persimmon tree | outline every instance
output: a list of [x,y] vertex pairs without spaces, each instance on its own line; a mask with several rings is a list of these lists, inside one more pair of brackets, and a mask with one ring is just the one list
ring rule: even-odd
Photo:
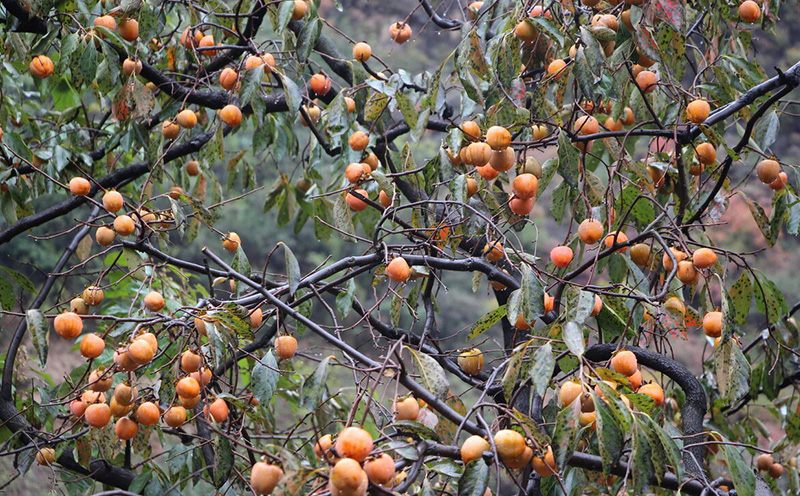
[[[800,230],[800,210],[791,165],[772,153],[790,94],[800,83],[800,66],[764,69],[754,55],[752,33],[774,29],[780,1],[695,0],[415,2],[363,6],[407,11],[383,30],[395,47],[390,61],[336,25],[353,6],[298,0],[73,2],[4,0],[0,173],[1,243],[10,249],[31,237],[62,255],[37,286],[21,267],[3,266],[0,296],[9,341],[0,388],[3,451],[24,475],[35,461],[49,468],[56,485],[66,493],[151,494],[572,494],[603,493],[768,494],[800,491],[795,455],[800,419],[794,408],[798,329],[780,288],[764,276],[753,253],[738,253],[711,239],[734,195],[745,199],[768,245]],[[314,265],[295,256],[294,242],[226,230],[226,215],[236,199],[265,195],[264,213],[326,242],[338,237],[352,243],[351,255]],[[496,307],[467,328],[454,330],[438,311],[452,304],[446,288],[469,279],[476,301],[491,295]],[[416,74],[403,69],[403,44],[427,32],[455,32],[447,56]],[[72,342],[83,363],[61,378],[44,374],[52,339]],[[562,226],[557,247],[545,250],[531,213],[537,201]],[[708,347],[693,373],[673,357],[674,343],[699,334]],[[787,434],[770,445],[758,411],[770,412]],[[205,248],[194,240],[205,230],[221,241]],[[248,259],[254,246],[270,250],[265,260]]]

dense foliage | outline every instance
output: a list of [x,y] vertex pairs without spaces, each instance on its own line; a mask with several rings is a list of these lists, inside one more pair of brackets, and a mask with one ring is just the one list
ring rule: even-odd
[[[359,35],[336,27],[353,6],[316,0],[154,1],[4,0],[0,162],[0,241],[12,254],[32,239],[64,254],[37,279],[7,258],[0,274],[0,302],[9,333],[0,392],[2,455],[12,456],[21,475],[38,461],[67,494],[89,494],[109,485],[134,494],[596,494],[767,494],[800,492],[796,458],[800,419],[794,404],[799,330],[782,290],[759,271],[755,253],[740,253],[712,240],[734,196],[743,197],[769,246],[800,230],[800,206],[792,166],[771,154],[792,101],[784,100],[800,83],[800,66],[765,70],[754,55],[752,33],[775,30],[781,0],[603,0],[398,2],[408,15],[380,29],[393,57],[379,57]],[[281,240],[226,230],[226,214],[239,199],[265,197],[263,211],[246,216],[251,225],[270,215],[299,237]],[[447,286],[469,284],[477,300],[490,291],[497,305],[468,328],[455,329],[442,310],[462,312]],[[449,46],[443,60],[428,60],[419,74],[403,68],[403,47],[423,36]],[[352,256],[330,257],[315,265],[294,254],[309,233],[326,247],[352,242]],[[558,247],[545,251],[531,213],[538,200],[565,231]],[[689,336],[704,336],[703,374],[694,374],[673,357],[673,348]],[[80,354],[80,363],[62,376],[45,373],[54,360],[69,363]],[[763,411],[784,431],[772,444]],[[53,340],[69,340],[72,352],[53,353]],[[248,259],[253,246],[268,253],[265,260]],[[435,40],[432,30],[459,34]],[[220,244],[201,246],[211,232]],[[56,225],[46,236],[31,229]]]

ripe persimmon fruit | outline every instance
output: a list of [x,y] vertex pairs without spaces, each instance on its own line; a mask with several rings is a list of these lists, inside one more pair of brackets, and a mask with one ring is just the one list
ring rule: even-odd
[[706,100],[696,99],[691,102],[687,105],[686,114],[687,120],[695,124],[702,124],[708,118],[710,111],[710,105]]
[[164,413],[163,418],[165,423],[169,426],[175,428],[182,426],[186,421],[188,417],[186,408],[182,406],[173,406]]
[[395,413],[395,420],[402,421],[409,420],[415,422],[419,414],[420,409],[418,401],[413,397],[408,397],[402,400],[396,401],[393,406],[393,409]]
[[[627,243],[628,239],[627,235],[621,231],[617,231],[608,234],[605,238],[604,241],[606,248],[610,248],[616,244]],[[616,250],[617,253],[622,253],[626,252],[628,248],[626,245]]]
[[126,18],[121,20],[118,24],[118,32],[123,39],[127,41],[132,42],[138,38],[139,34],[139,29],[138,20],[131,18]]
[[224,422],[228,418],[229,414],[229,408],[226,401],[221,398],[216,398],[212,403],[208,405],[204,408],[204,412],[207,418],[212,418],[215,422],[220,423]]
[[461,459],[465,464],[477,459],[481,458],[484,452],[491,451],[490,443],[482,437],[474,434],[465,440],[460,449]]
[[38,464],[44,466],[48,466],[55,462],[55,450],[50,447],[44,447],[39,449],[36,456],[36,460]]
[[636,77],[636,82],[641,91],[646,94],[650,93],[655,90],[658,82],[659,78],[657,74],[651,71],[643,70]]
[[237,127],[242,120],[242,113],[239,107],[233,104],[229,104],[218,110],[218,114],[221,120],[227,125],[231,127]]
[[191,350],[187,350],[181,354],[181,367],[184,371],[189,373],[197,371],[200,367],[202,363],[202,357],[198,354]]
[[[345,199],[348,206],[350,210],[357,212],[362,211],[368,207],[367,203],[354,195],[348,192],[348,193]],[[365,198],[369,198],[368,193],[363,189],[354,189],[353,191],[359,194]]]
[[631,259],[637,266],[641,267],[645,267],[650,259],[651,251],[650,246],[645,243],[638,243],[631,247],[629,256],[630,255]]
[[486,132],[486,142],[494,151],[502,151],[509,147],[511,140],[511,134],[505,127],[499,126],[491,126]]
[[55,317],[54,322],[54,329],[63,339],[74,339],[81,334],[83,327],[82,320],[80,316],[73,312],[65,312]]
[[373,439],[370,433],[363,429],[358,427],[351,426],[343,429],[336,439],[335,445],[335,449],[338,454],[343,457],[350,458],[358,462],[364,461],[373,449]]
[[760,181],[766,184],[769,184],[775,181],[778,177],[781,170],[780,164],[776,160],[766,159],[759,162],[756,167],[756,172]]
[[175,391],[178,396],[190,398],[196,396],[200,393],[200,385],[197,380],[189,376],[180,379],[176,384]]
[[29,71],[35,76],[42,79],[46,78],[53,74],[54,70],[54,65],[51,59],[45,55],[38,55],[32,59],[29,65]]
[[557,267],[562,268],[567,267],[571,262],[573,258],[573,250],[568,246],[555,246],[550,252],[550,259],[553,264]]
[[129,440],[134,438],[138,432],[139,428],[137,423],[133,420],[128,417],[122,417],[117,420],[115,427],[115,433],[118,438],[122,440]]
[[479,125],[475,121],[467,120],[469,121],[464,121],[461,125],[462,132],[467,139],[471,141],[478,141],[481,135],[481,130]]
[[515,166],[515,153],[511,146],[501,151],[492,151],[489,162],[489,165],[498,172],[506,172]]
[[584,390],[582,385],[573,381],[564,382],[559,390],[559,400],[564,407],[565,407],[571,404],[579,397],[583,394]]
[[88,405],[84,413],[84,417],[86,421],[91,427],[98,428],[104,427],[110,421],[111,413],[109,405],[102,403],[97,403]]
[[660,406],[664,400],[664,393],[662,388],[658,384],[654,383],[651,383],[640,386],[637,392],[649,396],[654,399],[656,406]]
[[385,271],[388,278],[395,282],[403,283],[407,281],[410,275],[410,269],[409,265],[403,257],[396,257],[387,265]]
[[276,355],[283,360],[287,360],[293,357],[296,353],[298,345],[297,339],[289,335],[282,336],[275,337],[275,349]]
[[532,210],[535,204],[535,198],[524,199],[513,196],[509,201],[509,209],[515,214],[521,216],[527,216]]
[[151,291],[145,295],[144,299],[143,299],[145,307],[152,312],[157,312],[164,308],[165,304],[164,297],[160,293],[155,291]]
[[365,62],[371,57],[372,53],[370,45],[364,42],[358,42],[353,46],[352,53],[354,59],[360,62]]
[[697,269],[702,269],[709,268],[716,264],[718,257],[716,253],[709,248],[703,247],[696,249],[692,255],[692,261]]
[[358,130],[351,134],[348,140],[349,145],[351,149],[357,152],[365,150],[369,144],[369,135],[363,131]]
[[602,223],[596,219],[588,218],[581,222],[578,228],[578,236],[583,242],[589,245],[595,244],[600,240],[603,235],[604,229]]
[[174,140],[179,136],[180,132],[180,126],[176,123],[171,120],[167,120],[162,123],[162,134],[165,139],[170,140]]
[[715,147],[711,144],[707,142],[698,144],[695,150],[695,155],[700,163],[704,165],[709,165],[713,164],[716,160],[717,153]]
[[413,33],[412,28],[406,23],[402,22],[398,22],[392,24],[389,29],[391,39],[397,43],[402,44],[408,41],[411,37]]
[[89,194],[91,189],[91,184],[86,178],[80,177],[73,177],[69,182],[69,189],[71,193],[76,196],[85,196]]
[[627,377],[632,376],[638,369],[638,361],[636,355],[629,350],[622,350],[615,354],[611,359],[611,367],[617,372]]
[[234,69],[230,68],[225,68],[220,72],[219,79],[220,85],[225,89],[230,91],[234,89],[238,82],[238,73]]
[[[674,264],[672,258],[665,252],[662,258],[662,264],[667,272],[671,272],[674,268]],[[678,263],[682,261],[686,260],[687,256],[684,252],[674,247],[670,247],[670,251]]]
[[514,195],[522,199],[528,199],[535,198],[538,192],[538,180],[534,174],[528,173],[521,173],[512,182],[512,191]]
[[519,432],[509,429],[503,429],[494,434],[494,443],[496,447],[498,455],[503,461],[518,457],[523,454],[526,446],[525,439]]
[[[274,491],[277,485],[283,477],[284,473],[282,469],[276,465],[268,464],[264,462],[256,462],[251,469],[250,484],[257,495],[269,495]],[[298,0],[305,4],[302,0]]]
[[186,129],[190,129],[196,126],[198,121],[196,113],[190,109],[184,109],[176,115],[176,120],[180,126]]
[[372,484],[381,485],[386,485],[395,480],[396,472],[393,458],[388,453],[383,453],[376,458],[365,460],[363,469]]
[[80,344],[80,352],[83,357],[91,359],[99,357],[103,352],[105,348],[105,342],[102,337],[101,337],[94,333],[85,335]]
[[553,451],[551,446],[548,446],[545,455],[542,457],[534,457],[531,462],[534,470],[540,477],[547,477],[555,474],[557,470]]
[[700,275],[696,268],[692,262],[687,260],[685,260],[678,263],[678,268],[676,276],[679,280],[685,284],[690,285],[696,283],[699,279]]
[[484,356],[481,350],[477,348],[472,348],[459,354],[457,361],[461,370],[469,375],[478,375],[482,370],[484,366]]
[[159,407],[154,403],[149,401],[141,404],[136,408],[135,417],[136,421],[141,424],[147,426],[151,426],[157,424],[159,419],[160,413]]
[[584,115],[577,118],[573,126],[573,131],[580,135],[588,135],[595,134],[599,132],[599,121],[595,117],[588,115]]
[[308,6],[305,0],[294,0],[294,5],[292,15],[292,20],[300,20],[304,18],[308,10]]
[[722,333],[722,312],[718,311],[713,311],[707,313],[703,318],[702,326],[705,334],[710,337],[715,338],[720,337]]
[[756,22],[760,20],[761,16],[761,9],[758,3],[752,0],[746,0],[741,3],[738,10],[740,18],[745,22],[751,24]]

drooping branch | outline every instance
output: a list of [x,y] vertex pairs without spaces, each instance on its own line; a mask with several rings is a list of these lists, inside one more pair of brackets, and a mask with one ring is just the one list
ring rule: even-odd
[[[86,197],[74,196],[58,204],[19,220],[14,224],[0,232],[0,244],[6,243],[21,233],[67,214],[87,202]],[[146,162],[139,162],[117,170],[100,179],[94,184],[88,196],[95,196],[102,187],[107,189],[115,187],[124,182],[134,180],[150,171],[150,164]],[[196,136],[190,140],[174,146],[165,153],[162,162],[166,163],[194,152],[198,150],[214,136],[215,130],[212,129]]]
[[[652,369],[663,373],[675,382],[683,391],[686,397],[682,412],[684,443],[695,445],[684,450],[683,459],[687,473],[703,478],[704,447],[700,444],[704,440],[703,421],[707,408],[707,399],[701,384],[693,374],[681,364],[661,354],[634,346],[626,346],[625,349],[634,353],[639,363]],[[601,362],[610,359],[613,352],[617,350],[617,345],[612,343],[594,345],[586,351],[585,357],[594,362]]]

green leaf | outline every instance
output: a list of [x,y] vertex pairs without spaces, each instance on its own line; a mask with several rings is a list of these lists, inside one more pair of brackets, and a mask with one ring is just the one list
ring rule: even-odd
[[551,344],[548,342],[537,350],[533,356],[533,362],[530,369],[529,375],[534,389],[540,396],[544,397],[554,371],[556,362],[553,353]]
[[595,407],[596,415],[596,429],[598,442],[598,446],[601,457],[604,475],[608,476],[610,472],[611,467],[615,465],[619,458],[622,449],[624,438],[621,432],[614,416],[607,403],[592,391],[591,392]]
[[4,311],[13,311],[16,301],[14,294],[12,285],[9,281],[4,278],[0,278],[0,305]]
[[504,394],[506,398],[511,398],[520,376],[524,377],[528,375],[526,371],[530,366],[530,361],[528,358],[528,348],[533,341],[527,341],[517,345],[509,356],[509,361],[505,371],[501,382]]
[[347,233],[353,233],[355,230],[352,220],[350,210],[346,203],[345,196],[344,194],[340,195],[337,195],[333,210],[334,218],[334,223],[343,239],[347,241],[353,242],[356,240],[351,236],[347,235]]
[[576,322],[570,321],[565,324],[562,331],[562,337],[564,341],[571,353],[578,357],[582,356],[585,351],[585,343],[582,329]]
[[729,340],[733,335],[736,317],[736,309],[727,290],[726,290],[721,278],[722,277],[716,276],[719,281],[722,294],[721,297],[722,325],[720,344]]
[[449,384],[446,375],[444,371],[437,361],[425,353],[419,352],[407,346],[403,347],[410,352],[415,366],[416,371],[424,387],[439,398],[443,400],[447,398],[447,394],[449,390]]
[[290,293],[293,297],[297,290],[301,278],[301,274],[298,261],[291,249],[284,242],[280,242],[277,244],[284,246],[285,262]]
[[652,458],[652,451],[646,435],[638,422],[634,424],[632,440],[632,451],[629,463],[637,469],[632,471],[632,489],[634,494],[645,494],[649,493],[649,484],[654,474],[654,470]]
[[544,314],[544,289],[541,282],[528,264],[521,264],[521,280],[522,284],[521,288],[523,299],[522,311],[526,322],[531,323],[533,322]]
[[732,286],[729,293],[731,303],[734,310],[735,310],[733,318],[735,324],[740,325],[744,324],[749,312],[750,307],[753,294],[753,287],[748,271],[743,271],[738,280]]
[[506,316],[506,305],[503,305],[489,312],[479,319],[469,328],[467,338],[468,341],[474,339],[482,334],[493,326],[505,316]]
[[319,363],[313,373],[307,377],[302,386],[300,401],[300,406],[312,411],[318,408],[323,398],[323,394],[325,391],[325,384],[328,374],[328,366],[332,357],[328,356]]
[[96,50],[93,42],[88,42],[77,64],[73,64],[71,68],[76,81],[76,86],[80,86],[84,82],[89,82],[94,80],[96,76],[98,64],[97,50]]
[[233,467],[234,461],[233,449],[231,441],[226,437],[220,434],[214,435],[214,484],[216,488],[221,488],[228,480],[230,472]]
[[730,404],[736,403],[749,392],[749,384],[750,366],[739,346],[733,339],[729,339],[723,343],[722,339],[719,344],[714,348],[714,355],[715,375],[721,396]]
[[304,24],[299,33],[296,49],[297,59],[300,64],[305,64],[319,38],[322,28],[322,21],[318,18],[314,18]]
[[279,71],[273,71],[278,75],[281,80],[281,83],[284,89],[284,93],[287,105],[290,112],[298,112],[302,102],[302,94],[296,83],[291,79]]
[[551,445],[554,451],[555,461],[557,467],[566,467],[566,462],[575,450],[577,443],[577,435],[580,427],[579,423],[580,405],[580,401],[574,401],[571,405],[562,410],[557,416]]
[[415,130],[417,125],[418,115],[417,111],[412,101],[402,92],[398,91],[394,96],[396,100],[399,109],[410,129]]
[[723,443],[722,447],[731,476],[738,495],[745,496],[755,496],[756,478],[749,464],[745,461],[740,452],[738,447]]
[[418,437],[424,440],[432,440],[437,442],[441,441],[439,435],[433,430],[419,422],[406,420],[402,421],[397,421],[392,423],[391,426],[399,432],[409,433]]
[[562,132],[558,138],[558,158],[559,162],[557,171],[563,177],[565,181],[571,188],[578,188],[579,160],[579,151],[570,141],[566,134]]
[[43,369],[46,365],[49,345],[49,332],[50,328],[44,315],[39,309],[29,309],[26,313],[26,321],[27,329],[30,334],[40,363]]
[[254,397],[259,401],[261,405],[268,406],[277,389],[277,385],[280,375],[277,362],[272,351],[268,350],[260,361],[257,361],[251,372],[251,390]]
[[488,486],[489,472],[489,468],[483,459],[479,458],[470,462],[465,465],[463,474],[458,481],[458,496],[483,496]]
[[354,279],[350,278],[345,284],[345,288],[336,297],[336,302],[337,310],[345,317],[350,313],[355,296],[355,290],[356,288]]

